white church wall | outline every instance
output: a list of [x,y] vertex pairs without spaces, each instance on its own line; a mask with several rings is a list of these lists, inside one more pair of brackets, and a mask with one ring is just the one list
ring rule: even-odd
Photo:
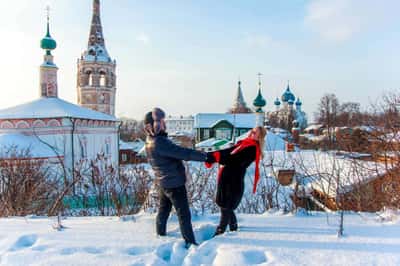
[[[0,134],[12,133],[33,136],[38,140],[49,147],[54,151],[54,157],[60,156],[63,157],[63,164],[68,170],[68,175],[72,177],[72,165],[78,163],[81,159],[92,160],[96,159],[98,155],[104,155],[108,163],[111,163],[114,167],[118,166],[119,155],[118,138],[118,126],[113,122],[92,122],[90,128],[85,122],[83,126],[76,126],[73,130],[72,123],[69,119],[63,119],[62,126],[54,127],[28,128],[14,128],[0,129]],[[108,127],[104,125],[107,123]]]

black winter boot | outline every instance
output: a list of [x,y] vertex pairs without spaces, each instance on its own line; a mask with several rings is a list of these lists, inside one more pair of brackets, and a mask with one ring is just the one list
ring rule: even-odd
[[214,237],[218,235],[220,235],[224,233],[225,231],[225,229],[219,226],[216,228],[215,234],[214,232]]
[[238,230],[238,226],[237,223],[233,223],[235,224],[229,224],[229,227],[230,231],[237,231]]
[[185,241],[185,243],[184,247],[187,249],[188,249],[193,245],[194,246],[198,246],[198,243],[195,242],[193,243]]

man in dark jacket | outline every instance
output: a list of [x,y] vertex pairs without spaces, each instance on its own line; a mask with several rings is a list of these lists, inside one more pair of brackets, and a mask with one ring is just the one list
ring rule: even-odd
[[147,113],[144,120],[145,127],[145,131],[147,135],[145,147],[148,158],[158,182],[159,182],[159,195],[160,205],[156,220],[156,230],[158,235],[162,236],[166,235],[166,225],[172,206],[174,206],[178,217],[181,233],[188,248],[191,244],[197,245],[194,235],[191,222],[191,217],[185,185],[186,180],[185,169],[182,160],[188,161],[215,162],[214,157],[205,153],[194,150],[181,147],[169,140],[167,136],[165,122],[165,114],[160,108],[154,108],[152,112]]

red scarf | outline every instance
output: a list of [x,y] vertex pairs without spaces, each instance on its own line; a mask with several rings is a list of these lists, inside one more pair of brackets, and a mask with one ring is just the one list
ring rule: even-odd
[[260,173],[259,172],[259,164],[261,156],[260,146],[259,145],[258,141],[255,140],[251,138],[246,138],[241,141],[240,141],[236,144],[236,148],[231,152],[231,154],[235,154],[248,147],[255,146],[256,148],[255,167],[255,173],[253,187],[253,193],[255,193],[256,192],[257,184],[259,180]]
[[[255,169],[255,173],[253,187],[253,193],[257,192],[256,191],[257,184],[259,180],[259,164],[261,156],[261,153],[258,141],[255,140],[250,138],[246,138],[236,143],[235,148],[231,153],[231,154],[235,154],[239,152],[248,147],[255,146],[256,148]],[[218,175],[218,183],[219,181],[224,167],[223,166],[219,166]],[[218,152],[214,152],[214,156],[216,160],[216,162],[219,162],[220,157],[220,153]],[[206,163],[206,167],[209,168],[213,165],[211,164]]]

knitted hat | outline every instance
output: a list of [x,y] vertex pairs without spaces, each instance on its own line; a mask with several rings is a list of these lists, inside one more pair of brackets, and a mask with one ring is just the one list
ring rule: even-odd
[[152,117],[155,123],[156,122],[160,121],[165,118],[165,113],[162,109],[155,107],[152,111]]
[[143,121],[145,125],[147,124],[151,124],[151,126],[154,122],[154,120],[152,116],[152,112],[148,112],[148,114],[147,112],[144,118],[144,121]]

